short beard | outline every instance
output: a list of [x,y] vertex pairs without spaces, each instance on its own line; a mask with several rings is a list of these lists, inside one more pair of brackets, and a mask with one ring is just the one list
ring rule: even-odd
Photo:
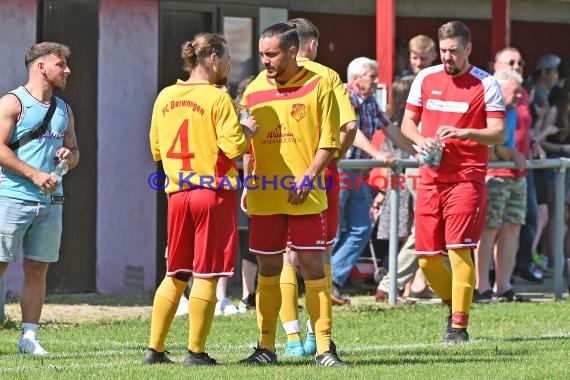
[[445,66],[445,71],[449,74],[453,76],[459,74],[461,70],[459,68],[455,67],[449,68]]

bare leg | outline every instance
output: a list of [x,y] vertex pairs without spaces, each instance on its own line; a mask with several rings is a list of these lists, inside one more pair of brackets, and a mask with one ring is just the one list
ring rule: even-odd
[[547,204],[539,204],[538,207],[537,224],[537,228],[535,238],[532,245],[533,252],[536,252],[539,243],[544,229],[548,221],[549,216]]
[[476,289],[481,293],[491,289],[489,278],[489,268],[493,250],[499,229],[493,228],[485,228],[481,236],[475,257],[476,275]]
[[414,278],[410,286],[410,292],[416,293],[420,293],[428,286],[424,275],[422,271],[418,268],[414,276]]
[[227,298],[227,287],[228,279],[225,277],[220,277],[217,283],[216,290],[216,298],[218,301]]
[[46,281],[46,276],[49,264],[26,259],[25,258],[23,263],[24,273],[24,284],[20,298],[20,303],[22,314],[22,323],[32,323],[37,324],[39,321],[45,297]]
[[518,250],[518,238],[521,226],[518,224],[514,224],[509,222],[505,222],[499,231],[497,239],[497,248],[495,252],[496,277],[495,286],[495,293],[500,295],[506,292],[512,288],[510,281],[514,270],[517,248]]
[[242,299],[246,299],[249,294],[255,293],[255,282],[257,275],[257,265],[248,260],[242,260]]

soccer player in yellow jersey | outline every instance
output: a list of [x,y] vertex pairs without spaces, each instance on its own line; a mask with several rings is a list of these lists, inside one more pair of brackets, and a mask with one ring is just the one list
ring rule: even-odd
[[251,214],[250,237],[250,251],[257,255],[259,264],[257,295],[257,316],[260,335],[258,346],[253,354],[241,362],[251,364],[272,364],[277,362],[275,351],[276,324],[281,304],[280,277],[283,265],[283,255],[287,245],[298,253],[299,263],[305,279],[307,312],[314,323],[317,340],[317,364],[329,366],[347,366],[339,359],[331,339],[332,322],[330,293],[323,267],[323,254],[326,242],[326,219],[327,199],[322,172],[338,152],[340,145],[339,124],[339,109],[330,84],[316,73],[298,65],[296,59],[300,40],[295,28],[285,23],[278,23],[267,28],[260,34],[259,53],[265,69],[246,89],[241,103],[247,105],[259,124],[259,133],[252,140],[254,163],[254,181],[247,181],[247,210]]
[[[295,27],[299,36],[299,50],[297,54],[297,63],[302,66],[318,74],[332,86],[340,113],[340,138],[341,146],[339,154],[331,162],[324,171],[325,181],[331,180],[330,185],[327,181],[327,193],[328,207],[326,211],[327,230],[326,249],[324,256],[325,275],[330,289],[332,282],[330,260],[330,253],[338,229],[339,217],[339,189],[337,160],[342,158],[353,142],[357,131],[355,122],[356,115],[347,93],[346,89],[339,76],[335,71],[314,61],[317,55],[319,31],[311,21],[303,18],[291,19],[288,24]],[[308,332],[304,347],[301,340],[298,309],[297,258],[296,252],[288,248],[284,255],[284,265],[280,280],[281,284],[282,302],[280,313],[280,318],[288,338],[284,356],[300,357],[306,355],[314,355],[316,351],[316,340],[311,322],[307,321],[307,328]],[[337,299],[331,294],[333,304],[344,304],[347,300]]]
[[150,134],[151,151],[155,160],[162,161],[167,178],[168,210],[168,245],[167,272],[155,295],[152,314],[150,342],[143,364],[173,363],[165,354],[165,340],[182,294],[190,277],[194,278],[189,300],[190,325],[187,354],[183,364],[187,366],[218,364],[205,351],[205,343],[212,323],[216,301],[216,285],[218,278],[232,276],[236,259],[237,245],[237,170],[234,160],[243,154],[257,129],[255,118],[251,117],[240,125],[233,102],[228,94],[213,85],[225,83],[230,67],[230,55],[226,40],[220,35],[203,33],[181,46],[185,69],[190,75],[187,81],[179,81],[161,91],[154,104]]

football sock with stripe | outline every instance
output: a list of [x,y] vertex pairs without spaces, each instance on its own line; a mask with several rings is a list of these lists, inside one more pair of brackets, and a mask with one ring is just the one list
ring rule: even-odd
[[288,263],[284,263],[280,279],[280,287],[282,299],[280,313],[280,318],[289,342],[301,340],[298,310],[298,293],[297,272],[295,266]]
[[461,249],[459,250],[449,250],[448,254],[452,269],[453,274],[452,295],[452,327],[457,328],[464,328],[468,326],[469,313],[472,301],[475,284],[475,270],[470,249]]

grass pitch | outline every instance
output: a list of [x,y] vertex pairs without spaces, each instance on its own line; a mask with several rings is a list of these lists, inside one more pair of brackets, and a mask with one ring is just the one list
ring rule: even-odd
[[[44,359],[17,354],[18,330],[12,321],[5,322],[0,332],[0,379],[94,379],[163,379],[186,378],[219,379],[415,379],[570,379],[570,300],[556,302],[534,302],[475,305],[472,310],[469,330],[471,343],[459,345],[448,345],[441,343],[446,316],[446,309],[440,305],[402,306],[391,308],[361,301],[358,306],[335,308],[333,335],[342,359],[354,365],[347,369],[320,368],[308,357],[298,360],[280,357],[278,366],[248,367],[235,363],[252,353],[257,339],[255,313],[215,318],[207,347],[209,354],[220,362],[221,366],[209,368],[184,368],[181,364],[185,356],[187,335],[187,317],[176,317],[167,342],[171,358],[176,361],[175,365],[144,366],[140,364],[147,344],[150,326],[149,318],[128,319],[119,321],[102,317],[97,321],[74,324],[49,323],[41,330],[40,337],[50,355]],[[280,326],[277,355],[283,351],[286,338]],[[301,313],[303,323],[307,314]]]

